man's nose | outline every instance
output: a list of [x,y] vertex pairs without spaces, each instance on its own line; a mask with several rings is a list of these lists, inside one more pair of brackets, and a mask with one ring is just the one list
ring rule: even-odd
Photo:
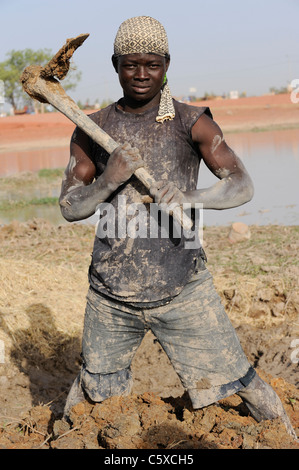
[[142,66],[139,66],[136,70],[135,77],[133,78],[141,80],[145,80],[149,78],[149,75],[146,67]]

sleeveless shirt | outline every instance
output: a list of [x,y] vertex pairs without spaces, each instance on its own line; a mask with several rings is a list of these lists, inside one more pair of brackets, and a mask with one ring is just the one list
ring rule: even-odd
[[[94,242],[91,264],[89,270],[89,280],[91,287],[100,293],[120,301],[132,303],[163,303],[178,295],[194,273],[199,259],[202,255],[202,248],[186,249],[184,235],[177,237],[169,231],[169,236],[162,236],[160,231],[158,236],[151,236],[150,230],[143,224],[144,219],[135,216],[141,214],[140,208],[149,213],[149,204],[142,204],[142,196],[148,195],[148,191],[134,175],[129,180],[110,196],[108,201],[110,210],[103,211],[100,204],[101,217],[106,217],[106,224],[101,225],[101,230],[97,231]],[[201,156],[197,145],[192,140],[191,131],[193,126],[203,113],[212,117],[209,108],[192,106],[174,101],[176,114],[174,120],[161,123],[156,122],[157,107],[140,114],[125,112],[115,103],[89,116],[95,122],[119,144],[129,142],[133,147],[137,147],[148,171],[156,181],[163,180],[171,181],[183,191],[196,190]],[[90,156],[96,168],[96,179],[103,171],[110,155],[103,148],[90,139]],[[128,235],[130,224],[136,227],[134,234]],[[109,223],[112,228],[113,233],[106,230]]]

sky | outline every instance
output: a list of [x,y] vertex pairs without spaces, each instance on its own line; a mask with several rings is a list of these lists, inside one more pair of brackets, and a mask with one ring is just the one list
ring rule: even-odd
[[191,94],[199,97],[207,93],[226,94],[233,90],[244,92],[249,96],[269,93],[270,87],[283,88],[294,78],[299,78],[299,50],[298,46],[299,16],[299,0],[153,0],[146,2],[134,0],[0,0],[0,62],[5,61],[7,52],[29,48],[36,50],[47,48],[55,54],[67,39],[83,33],[90,33],[89,37],[73,56],[74,63],[82,75],[76,89],[69,92],[73,99],[91,103],[119,99],[122,95],[117,75],[112,66],[111,60],[114,39],[119,25],[128,18],[141,15],[152,16],[162,23],[168,35],[171,59],[168,80],[173,97],[182,97]]

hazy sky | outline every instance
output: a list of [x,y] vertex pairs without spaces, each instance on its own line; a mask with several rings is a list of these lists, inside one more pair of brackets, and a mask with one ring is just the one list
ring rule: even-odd
[[174,96],[188,95],[190,88],[196,88],[196,95],[201,96],[206,92],[213,92],[219,94],[227,93],[231,90],[246,91],[248,96],[268,93],[271,86],[279,87],[286,86],[288,81],[299,77],[299,0],[151,0],[144,6],[144,2],[131,0],[0,0],[0,62],[6,59],[6,53],[13,49],[38,48],[49,48],[54,53],[64,44],[66,39],[82,33],[89,33],[90,37],[85,42],[74,54],[75,65],[82,73],[82,78],[75,91],[69,93],[76,100],[95,102],[108,98],[115,100],[122,97],[117,75],[112,68],[111,59],[115,34],[121,22],[132,16],[147,15],[158,19],[164,26],[168,35],[171,57],[171,65],[168,73],[169,85]]

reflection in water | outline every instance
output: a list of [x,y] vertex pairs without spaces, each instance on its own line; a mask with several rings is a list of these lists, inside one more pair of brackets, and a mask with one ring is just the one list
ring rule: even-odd
[[7,176],[22,172],[35,172],[45,168],[59,168],[66,167],[69,159],[69,148],[60,147],[58,148],[32,149],[33,150],[19,151],[0,154],[0,177]]
[[[272,131],[257,133],[249,133],[227,134],[225,138],[229,146],[234,150],[244,163],[252,178],[255,186],[255,194],[253,200],[241,207],[222,211],[204,210],[204,225],[227,225],[238,220],[248,224],[264,225],[269,224],[299,225],[299,217],[298,184],[299,174],[299,148],[298,129],[290,130]],[[59,168],[66,166],[69,158],[69,149],[65,148],[28,151],[11,154],[0,154],[0,176],[26,171],[37,171],[43,168]],[[29,206],[0,214],[0,223],[7,223],[14,219],[24,221],[34,217],[45,218],[56,224],[67,223],[62,217],[58,206]],[[216,179],[202,163],[199,178],[199,187],[207,187],[216,182]],[[37,197],[33,192],[30,198]],[[89,219],[83,223],[89,222]]]

